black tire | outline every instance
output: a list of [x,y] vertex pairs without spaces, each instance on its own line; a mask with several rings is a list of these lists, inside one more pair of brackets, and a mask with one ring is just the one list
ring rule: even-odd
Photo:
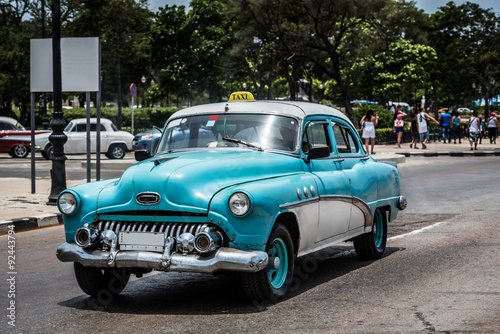
[[75,261],[74,267],[75,276],[79,286],[83,292],[94,297],[103,296],[117,295],[123,291],[127,284],[130,276],[124,269],[112,268],[104,268],[86,267]]
[[122,144],[112,144],[109,148],[107,154],[106,152],[106,156],[110,159],[123,159],[127,151],[127,148]]
[[49,160],[51,159],[54,153],[54,150],[52,145],[48,145],[45,151],[41,151],[42,156],[46,159]]
[[29,148],[23,145],[16,145],[11,148],[10,155],[14,158],[26,158],[29,152]]
[[[291,237],[286,227],[281,224],[277,224],[274,228],[268,240],[266,247],[266,251],[269,256],[269,265],[264,269],[255,273],[242,273],[241,278],[244,291],[251,300],[258,302],[264,302],[275,303],[283,299],[289,290],[292,282],[294,269],[294,260],[295,258],[293,245]],[[281,254],[279,269],[274,268],[274,255]]]
[[381,258],[385,252],[387,239],[387,217],[386,212],[379,209],[377,209],[374,215],[373,222],[372,231],[359,236],[354,239],[354,245],[357,256],[362,260],[373,260]]

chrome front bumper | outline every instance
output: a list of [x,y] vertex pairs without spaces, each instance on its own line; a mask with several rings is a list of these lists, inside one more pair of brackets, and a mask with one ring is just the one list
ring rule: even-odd
[[188,272],[211,273],[222,270],[245,272],[256,272],[265,268],[268,263],[268,257],[267,253],[263,251],[247,250],[240,250],[232,248],[224,247],[219,248],[211,254],[205,255],[185,255],[174,253],[169,255],[168,261],[165,261],[164,254],[160,253],[145,251],[118,251],[114,254],[112,261],[110,261],[110,252],[99,250],[86,250],[75,244],[66,242],[59,246],[56,254],[59,260],[63,262],[78,262],[85,266],[109,268],[109,267],[128,268],[145,268],[165,271]]

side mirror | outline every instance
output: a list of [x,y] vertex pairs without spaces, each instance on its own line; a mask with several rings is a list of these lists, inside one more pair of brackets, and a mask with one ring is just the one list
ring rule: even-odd
[[150,156],[152,156],[149,150],[144,149],[142,150],[138,150],[134,152],[136,161],[142,161],[152,157]]
[[310,149],[306,159],[307,164],[310,160],[317,159],[326,158],[330,156],[330,148],[327,146],[323,146],[319,147],[314,147]]

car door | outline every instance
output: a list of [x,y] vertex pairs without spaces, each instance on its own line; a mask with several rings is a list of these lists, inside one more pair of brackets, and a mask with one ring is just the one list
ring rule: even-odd
[[67,134],[68,139],[64,147],[66,153],[74,154],[77,153],[86,153],[86,123],[76,123],[73,127]]
[[309,120],[305,125],[302,143],[302,154],[306,155],[308,150],[315,147],[326,146],[330,147],[330,156],[326,158],[310,160],[306,165],[306,169],[316,177],[316,183],[317,187],[315,191],[318,197],[317,208],[318,212],[317,219],[317,224],[315,242],[316,246],[326,243],[332,242],[335,238],[339,239],[345,234],[348,229],[350,214],[350,209],[349,204],[344,199],[350,197],[350,189],[348,181],[337,162],[336,153],[333,149],[329,121],[325,118]]
[[346,177],[350,185],[352,199],[351,214],[349,225],[349,231],[361,230],[371,215],[369,204],[375,200],[377,195],[377,178],[372,165],[368,163],[369,157],[364,151],[357,135],[352,128],[345,123],[338,120],[331,123],[333,135],[335,140],[335,147],[338,152],[338,162],[340,169]]

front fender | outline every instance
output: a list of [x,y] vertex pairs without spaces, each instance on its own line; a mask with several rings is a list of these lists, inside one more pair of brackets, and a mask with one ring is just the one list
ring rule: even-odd
[[[296,174],[294,175],[274,178],[247,183],[238,185],[224,189],[214,195],[211,201],[209,209],[209,216],[215,224],[219,225],[229,238],[229,246],[235,248],[242,249],[265,250],[266,244],[276,220],[279,215],[288,210],[279,208],[282,205],[299,201],[297,190],[316,184],[315,179],[310,174]],[[243,192],[249,195],[252,201],[250,212],[241,217],[237,217],[229,210],[228,201],[231,195],[236,192]],[[305,196],[302,200],[306,200]]]
[[105,188],[116,185],[119,179],[112,179],[108,180],[98,181],[78,185],[63,191],[61,194],[65,192],[70,192],[77,197],[77,201],[79,204],[76,212],[71,215],[62,214],[64,222],[66,241],[69,242],[74,242],[74,235],[77,229],[81,227],[86,223],[91,223],[97,219],[98,197],[100,192]]

